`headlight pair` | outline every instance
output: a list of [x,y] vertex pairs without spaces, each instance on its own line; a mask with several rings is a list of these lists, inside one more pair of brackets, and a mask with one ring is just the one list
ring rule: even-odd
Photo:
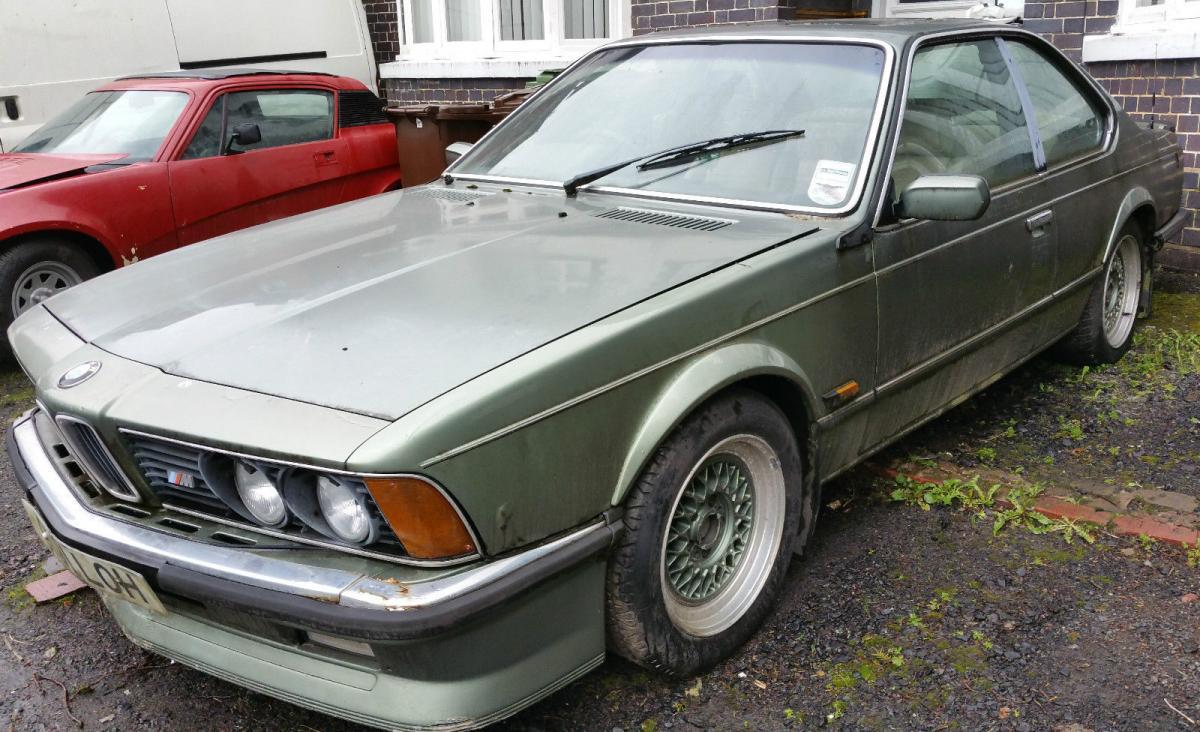
[[[336,538],[351,544],[367,544],[375,531],[364,488],[352,481],[329,475],[317,475],[315,488],[320,517],[325,525],[312,527],[320,531],[327,528]],[[244,506],[255,520],[267,527],[280,527],[287,523],[288,512],[285,500],[266,470],[244,461],[237,461],[234,473],[236,488]]]
[[461,515],[439,488],[417,476],[378,477],[337,474],[208,452],[201,460],[201,470],[209,487],[230,509],[246,520],[273,530],[286,530],[297,522],[312,531],[338,543],[360,546],[374,544],[390,528],[409,556],[418,559],[446,559],[475,553],[478,548]]

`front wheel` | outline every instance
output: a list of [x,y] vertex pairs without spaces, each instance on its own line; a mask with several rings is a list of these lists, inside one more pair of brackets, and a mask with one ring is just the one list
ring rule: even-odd
[[691,675],[727,657],[757,629],[777,599],[802,521],[811,517],[813,506],[806,506],[799,447],[787,419],[773,403],[753,391],[740,390],[711,401],[685,420],[662,444],[632,490],[626,504],[624,536],[610,559],[607,592],[609,646],[637,664],[675,675]]
[[1117,243],[1105,264],[1102,278],[1095,285],[1079,322],[1073,331],[1057,344],[1054,352],[1063,360],[1079,365],[1097,365],[1117,362],[1131,346],[1140,302],[1143,277],[1144,255],[1140,229],[1131,221],[1121,230]]
[[[0,255],[0,328],[6,329],[20,315],[55,294],[97,275],[99,271],[94,261],[78,247],[67,242],[48,237],[26,240],[12,246]],[[6,338],[0,338],[0,359],[12,355]]]

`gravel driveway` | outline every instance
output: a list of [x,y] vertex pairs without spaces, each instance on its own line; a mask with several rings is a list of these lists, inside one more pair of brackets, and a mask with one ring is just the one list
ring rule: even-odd
[[[667,680],[617,660],[495,729],[542,730],[786,729],[790,728],[968,730],[1196,730],[1200,724],[1200,576],[1178,548],[1091,532],[1094,543],[1008,528],[993,536],[991,519],[948,507],[924,510],[890,499],[892,484],[864,467],[826,487],[822,522],[804,559],[795,563],[778,612],[737,656],[696,679]],[[1155,315],[1135,351],[1118,368],[1082,372],[1039,359],[879,457],[879,462],[942,459],[967,472],[984,465],[1050,484],[1098,491],[1154,488],[1200,496],[1200,364],[1188,367],[1190,337],[1200,339],[1200,277],[1169,275],[1161,277]],[[359,728],[246,691],[141,651],[122,638],[91,591],[34,607],[22,590],[45,556],[22,514],[7,458],[0,466],[0,578],[5,592],[0,611],[0,717],[12,730],[73,729],[77,718],[84,729],[349,730]],[[0,376],[0,410],[15,417],[32,399],[19,372]]]

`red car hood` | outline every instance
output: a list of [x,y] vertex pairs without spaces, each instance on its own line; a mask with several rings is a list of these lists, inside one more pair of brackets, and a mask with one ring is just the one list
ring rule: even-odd
[[24,186],[74,173],[91,166],[112,162],[123,158],[126,154],[88,155],[64,155],[11,153],[0,155],[0,190]]

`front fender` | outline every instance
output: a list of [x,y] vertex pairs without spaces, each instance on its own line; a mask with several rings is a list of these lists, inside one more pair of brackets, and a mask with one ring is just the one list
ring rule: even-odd
[[790,357],[774,347],[757,341],[731,344],[697,356],[661,389],[643,418],[635,438],[627,451],[611,500],[613,506],[622,503],[633,483],[655,450],[684,417],[713,395],[727,387],[756,376],[775,376],[787,379],[797,386],[803,393],[809,415],[817,415],[820,404],[809,380],[800,366]]

